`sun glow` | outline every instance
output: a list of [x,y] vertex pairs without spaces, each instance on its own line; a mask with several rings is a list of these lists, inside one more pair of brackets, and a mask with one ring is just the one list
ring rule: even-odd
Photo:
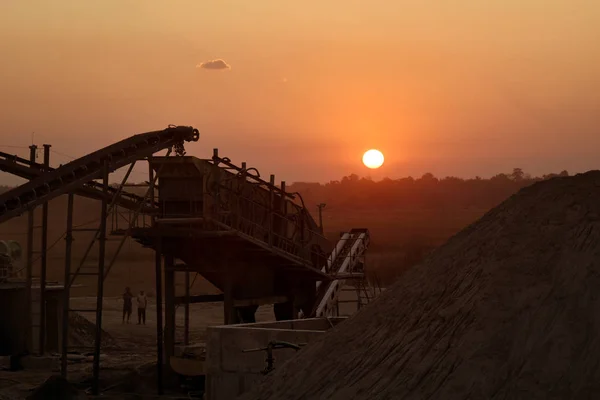
[[384,157],[381,151],[374,149],[372,149],[365,152],[363,156],[362,160],[365,166],[369,168],[374,169],[378,168],[382,166],[384,162]]

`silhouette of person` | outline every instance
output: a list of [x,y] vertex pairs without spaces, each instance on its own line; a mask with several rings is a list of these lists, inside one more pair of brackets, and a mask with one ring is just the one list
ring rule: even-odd
[[141,291],[137,297],[138,315],[138,325],[143,323],[145,326],[146,320],[146,316],[147,298],[143,290],[139,290]]
[[125,323],[125,319],[127,319],[127,323],[129,323],[132,312],[132,300],[134,296],[131,292],[129,287],[125,287],[125,291],[123,294],[123,319],[122,323]]

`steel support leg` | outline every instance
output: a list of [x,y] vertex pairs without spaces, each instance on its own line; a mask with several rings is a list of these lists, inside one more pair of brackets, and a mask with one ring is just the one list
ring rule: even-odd
[[[41,261],[40,286],[40,317],[39,340],[39,350],[40,354],[45,354],[46,334],[46,289],[47,267],[47,256],[48,212],[48,202],[44,202],[42,208],[42,218]],[[46,169],[49,167],[50,145],[44,144],[44,166]]]
[[166,255],[165,258],[164,274],[165,280],[164,284],[165,296],[165,348],[166,364],[169,364],[170,357],[174,355],[175,331],[175,283],[174,260],[172,255]]
[[106,200],[109,181],[108,179],[109,173],[108,161],[105,161],[103,175],[103,188],[104,195],[102,200],[99,239],[98,283],[97,286],[96,324],[94,347],[92,394],[98,396],[99,390],[100,354],[102,335],[102,321],[103,299],[104,275],[105,252],[106,242],[107,220],[107,211],[108,205]]
[[[26,311],[25,326],[27,349],[31,352],[34,346],[32,331],[33,324],[32,319],[32,313],[33,309],[32,304],[32,291],[33,269],[33,247],[34,239],[33,235],[34,229],[34,210],[33,208],[28,211],[27,245],[26,266]],[[33,145],[30,148],[30,162],[35,163],[36,158],[37,146]]]
[[[157,362],[157,395],[163,395],[164,391],[163,386],[163,357],[164,353],[163,342],[163,329],[162,288],[162,239],[159,235],[156,239],[155,260],[155,279],[156,301],[156,312]],[[149,190],[149,195],[151,204],[154,204],[155,198],[155,182],[154,171],[152,167],[152,156],[148,156],[149,176],[149,181],[150,185]],[[156,226],[154,219],[152,219],[151,224],[153,228]]]
[[157,345],[157,395],[163,395],[163,325],[162,302],[162,273],[161,268],[162,258],[161,254],[162,250],[162,240],[159,236],[157,239],[155,257],[155,270],[156,292],[156,315],[157,321],[156,325]]
[[189,345],[189,322],[190,300],[190,276],[189,271],[185,271],[185,293],[184,316],[184,345]]
[[68,284],[71,274],[72,248],[72,243],[73,239],[72,235],[73,223],[73,216],[74,196],[71,192],[68,196],[67,217],[66,243],[65,254],[65,262],[64,279],[65,285],[64,290],[62,318],[62,329],[61,336],[62,340],[61,351],[61,374],[65,379],[67,376],[67,359],[69,331],[69,320],[70,298],[70,288]]

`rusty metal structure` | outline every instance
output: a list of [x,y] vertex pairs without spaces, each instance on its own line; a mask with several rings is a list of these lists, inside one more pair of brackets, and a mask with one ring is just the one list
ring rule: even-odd
[[[200,133],[192,127],[170,126],[164,130],[136,135],[54,169],[50,167],[49,145],[44,145],[44,164],[36,163],[34,146],[29,161],[0,152],[0,170],[28,179],[28,183],[0,195],[0,223],[24,213],[28,213],[27,284],[31,289],[33,249],[33,208],[42,206],[41,297],[39,351],[44,352],[44,288],[46,269],[48,201],[60,195],[68,195],[66,230],[65,297],[63,316],[62,374],[66,376],[66,355],[68,351],[68,315],[70,311],[95,312],[94,375],[92,393],[98,393],[99,360],[101,336],[103,284],[128,236],[155,251],[157,318],[157,369],[160,377],[164,366],[174,354],[176,305],[184,303],[185,321],[184,331],[186,345],[189,337],[189,303],[206,301],[224,301],[224,324],[254,322],[258,305],[274,304],[275,320],[296,319],[299,311],[306,316],[335,316],[337,297],[344,281],[364,282],[364,256],[370,241],[367,229],[355,229],[342,234],[338,243],[333,244],[322,235],[322,227],[314,221],[299,194],[287,192],[285,181],[277,185],[273,174],[266,181],[255,168],[248,168],[245,162],[238,166],[214,150],[210,159],[185,156],[184,143],[197,141]],[[73,225],[73,204],[75,195],[98,199],[102,204],[99,227],[92,229],[93,237],[80,261],[73,265],[72,248],[73,235],[80,230]],[[97,304],[94,310],[75,310],[70,308],[69,289],[80,275],[97,277]],[[142,160],[149,163],[149,177],[146,194],[142,196],[129,193],[125,190],[128,178],[136,162]],[[199,274],[222,291],[221,295],[191,295],[189,278],[191,273]],[[109,174],[122,167],[129,167],[121,183],[116,187],[109,185]],[[184,295],[175,293],[175,273],[185,273],[186,289]],[[106,244],[109,235],[120,242],[114,255],[107,259]],[[98,253],[97,262],[91,265],[87,257],[95,247]],[[153,155],[168,148],[167,156]],[[158,392],[162,393],[162,380],[158,379]]]

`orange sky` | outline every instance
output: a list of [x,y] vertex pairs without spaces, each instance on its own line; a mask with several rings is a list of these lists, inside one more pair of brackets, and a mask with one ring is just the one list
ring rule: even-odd
[[[395,177],[432,172],[437,175],[486,176],[518,166],[537,175],[566,168],[573,172],[599,168],[600,139],[600,2],[596,0],[410,0],[314,0],[296,1],[266,0],[73,1],[65,0],[2,0],[0,8],[0,145],[28,146],[32,130],[38,143],[51,142],[56,150],[76,157],[133,134],[177,124],[196,126],[201,132],[201,142],[187,147],[190,154],[208,158],[215,146],[237,163],[243,161],[285,181],[337,179],[348,173],[367,174],[361,163],[362,152],[373,147],[383,150],[387,162],[378,174]],[[225,60],[232,68],[224,71],[195,68],[199,63],[217,58]],[[27,150],[11,149],[24,156]]]

